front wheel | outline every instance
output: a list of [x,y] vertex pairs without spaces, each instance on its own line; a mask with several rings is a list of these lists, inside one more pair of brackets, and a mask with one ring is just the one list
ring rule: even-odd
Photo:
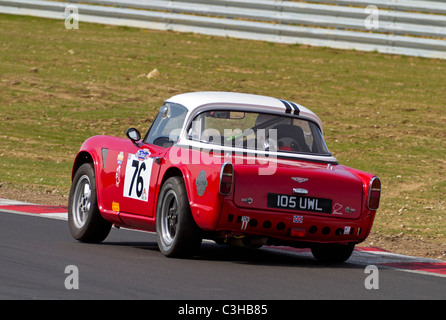
[[97,201],[94,165],[87,163],[79,167],[74,177],[69,197],[68,216],[69,227],[72,235],[75,239],[83,242],[98,243],[104,240],[108,235],[112,226],[108,221],[104,220],[99,211]]
[[169,257],[190,257],[199,249],[202,240],[201,235],[201,231],[194,221],[190,208],[185,186],[182,178],[178,177],[170,177],[162,186],[158,200],[156,222],[156,230],[159,248],[162,253]]

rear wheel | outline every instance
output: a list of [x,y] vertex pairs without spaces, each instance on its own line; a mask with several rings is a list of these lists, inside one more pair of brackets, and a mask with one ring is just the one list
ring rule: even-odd
[[99,211],[97,201],[95,174],[93,164],[87,163],[79,167],[74,177],[69,197],[68,216],[69,227],[71,234],[75,239],[83,242],[96,243],[103,241],[108,235],[112,226],[108,221],[104,220]]
[[201,235],[201,231],[194,221],[190,208],[185,186],[182,178],[178,177],[170,177],[163,185],[160,192],[157,208],[156,229],[159,249],[165,255],[169,257],[190,257],[199,249],[202,240]]
[[325,263],[340,263],[344,262],[349,259],[354,249],[355,245],[356,244],[350,243],[345,245],[343,244],[323,244],[317,245],[311,248],[312,253],[314,257],[319,261]]

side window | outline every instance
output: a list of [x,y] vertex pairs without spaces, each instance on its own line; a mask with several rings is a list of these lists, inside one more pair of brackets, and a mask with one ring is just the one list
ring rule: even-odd
[[171,103],[165,103],[160,109],[158,114],[149,131],[145,143],[152,144],[167,148],[175,144],[178,140],[185,118],[187,114],[187,109],[183,106],[179,104]]
[[293,125],[301,128],[304,135],[303,143],[304,141],[310,151],[312,151],[313,145],[313,135],[310,126],[310,122],[304,120],[294,119],[293,124]]
[[195,117],[195,118],[192,122],[189,128],[188,134],[188,138],[192,140],[200,141],[202,136],[203,128],[205,121],[204,114],[202,114]]

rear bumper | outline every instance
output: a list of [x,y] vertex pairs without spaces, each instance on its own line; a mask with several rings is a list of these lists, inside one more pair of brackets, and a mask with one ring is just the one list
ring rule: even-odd
[[274,244],[274,240],[292,245],[300,246],[305,244],[318,243],[358,243],[364,241],[367,237],[371,229],[376,211],[364,210],[358,219],[335,218],[329,214],[326,216],[316,216],[306,213],[286,213],[280,212],[241,208],[235,206],[232,201],[224,201],[219,221],[216,230],[222,236],[251,236],[271,239]]

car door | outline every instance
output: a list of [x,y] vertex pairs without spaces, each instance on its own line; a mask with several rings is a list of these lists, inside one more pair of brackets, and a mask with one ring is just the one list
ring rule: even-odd
[[143,144],[139,146],[135,146],[129,140],[129,147],[119,152],[118,157],[118,165],[120,167],[116,174],[116,184],[119,190],[120,196],[119,207],[118,211],[138,215],[153,217],[154,213],[155,195],[158,178],[161,162],[158,163],[165,153],[165,149],[160,147],[147,144]]
[[119,174],[119,182],[122,194],[119,207],[121,212],[151,217],[155,216],[156,192],[161,177],[159,177],[160,169],[164,162],[162,160],[168,152],[169,148],[177,142],[179,134],[183,125],[187,109],[180,105],[167,103],[162,106],[158,115],[141,143],[133,143],[129,139],[129,144],[125,150],[120,151],[118,163],[122,161],[121,168]]

